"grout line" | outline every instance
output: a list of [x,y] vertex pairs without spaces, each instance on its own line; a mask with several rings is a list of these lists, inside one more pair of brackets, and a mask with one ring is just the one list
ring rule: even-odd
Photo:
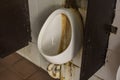
[[27,79],[33,75],[35,74],[33,73],[35,73],[39,70],[37,70],[28,76],[26,77],[22,77],[20,73],[14,70],[13,70],[12,66],[7,68],[8,69],[12,72],[16,73],[16,75],[20,77],[22,80],[26,80]]
[[36,71],[32,73],[32,74],[25,78],[27,79],[33,76],[38,70],[36,70]]
[[19,62],[23,59],[25,58],[22,58],[18,60],[11,65],[12,66]]

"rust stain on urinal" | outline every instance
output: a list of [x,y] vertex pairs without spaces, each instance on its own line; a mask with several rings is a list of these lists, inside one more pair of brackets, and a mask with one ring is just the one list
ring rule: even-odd
[[[71,39],[71,26],[70,22],[68,18],[65,14],[61,14],[62,22],[62,31],[61,40],[59,48],[59,52],[58,50],[59,53],[63,51],[69,46]],[[72,61],[69,62],[62,65],[60,65],[64,67],[64,69],[65,75],[63,75],[62,69],[61,71],[60,80],[72,80],[72,77],[75,75],[73,74],[77,68],[78,68],[80,67],[72,63]]]
[[59,49],[58,53],[59,51],[59,53],[65,50],[69,45],[71,38],[71,27],[70,22],[66,15],[62,14],[61,13],[62,23],[62,31],[60,44]]
[[[65,14],[61,14],[61,23],[62,21],[61,29],[62,27],[61,31],[62,35],[61,33],[61,38],[58,51],[58,54],[62,52],[69,46],[71,39],[71,26],[70,22],[68,18]],[[60,75],[59,79],[62,80],[74,80],[72,78],[76,75],[74,74],[77,69],[79,68],[81,68],[73,63],[72,62],[72,61],[69,62],[58,66],[62,67],[60,69]],[[52,72],[53,77],[52,75],[51,77],[55,78],[56,77],[56,73],[53,74]],[[63,69],[65,70],[62,70]]]

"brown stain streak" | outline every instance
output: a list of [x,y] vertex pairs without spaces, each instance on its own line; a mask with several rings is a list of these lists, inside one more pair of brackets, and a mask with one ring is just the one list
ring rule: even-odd
[[58,53],[59,51],[59,53],[65,50],[68,46],[70,42],[71,34],[71,28],[70,23],[66,15],[62,14],[61,13],[62,23],[62,32],[60,44],[59,49]]

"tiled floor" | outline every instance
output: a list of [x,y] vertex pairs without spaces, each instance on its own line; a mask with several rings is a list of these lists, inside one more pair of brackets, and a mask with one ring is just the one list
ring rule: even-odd
[[48,72],[46,72],[40,68],[36,66],[30,62],[19,55],[15,53],[12,54],[2,59],[0,57],[0,80],[55,80],[51,78],[47,73]]

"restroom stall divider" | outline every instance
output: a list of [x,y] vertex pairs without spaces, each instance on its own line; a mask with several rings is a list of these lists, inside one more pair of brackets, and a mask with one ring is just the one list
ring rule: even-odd
[[31,37],[30,24],[28,4],[28,0],[0,0],[0,57],[4,57],[14,52],[23,47],[27,46],[29,41],[31,41]]
[[109,38],[110,34],[110,31],[111,33],[113,28],[113,32],[117,30],[116,28],[111,25],[114,19],[115,13],[116,0],[88,0],[87,14],[85,26],[84,37],[84,41],[83,52],[81,68],[80,80],[87,80],[102,67],[105,63],[106,56],[108,45]]

